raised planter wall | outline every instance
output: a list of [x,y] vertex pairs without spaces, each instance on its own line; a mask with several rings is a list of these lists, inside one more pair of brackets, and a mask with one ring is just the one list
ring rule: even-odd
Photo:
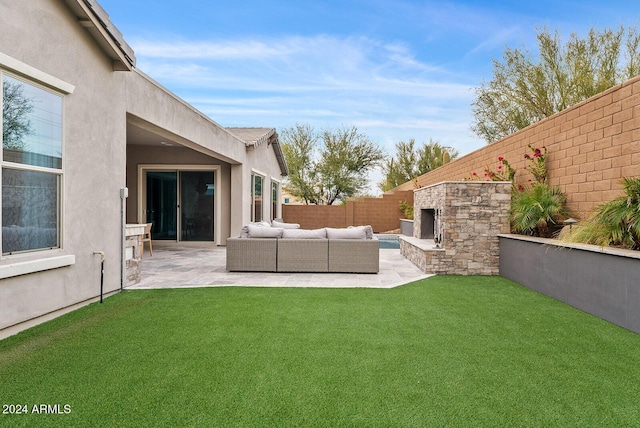
[[557,299],[579,309],[640,334],[640,252],[581,244],[565,244],[552,239],[535,238],[518,235],[499,235],[500,254],[499,269],[500,275],[538,292]]
[[400,219],[400,230],[402,235],[411,236],[413,236],[413,229],[414,221],[409,219]]

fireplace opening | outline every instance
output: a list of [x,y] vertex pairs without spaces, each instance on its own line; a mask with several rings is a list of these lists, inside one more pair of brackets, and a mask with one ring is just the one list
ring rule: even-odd
[[420,212],[421,227],[420,228],[420,239],[433,239],[435,230],[435,209],[421,209]]

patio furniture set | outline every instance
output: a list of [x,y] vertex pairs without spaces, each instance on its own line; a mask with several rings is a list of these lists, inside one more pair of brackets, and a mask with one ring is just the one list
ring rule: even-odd
[[227,271],[292,272],[374,273],[379,273],[379,243],[370,226],[360,226],[345,228],[326,228],[310,230],[300,229],[299,224],[274,222],[270,223],[264,222],[251,224],[242,228],[240,237],[227,239],[226,264]]

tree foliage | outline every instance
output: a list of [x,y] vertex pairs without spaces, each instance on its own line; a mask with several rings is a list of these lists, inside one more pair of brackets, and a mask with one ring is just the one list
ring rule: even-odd
[[319,180],[314,159],[318,138],[310,125],[303,125],[297,124],[293,127],[285,129],[280,133],[281,144],[289,171],[286,183],[285,188],[291,195],[303,201],[307,204],[318,204],[320,196],[317,191]]
[[579,242],[604,246],[616,245],[640,251],[640,177],[634,178],[623,178],[622,182],[624,194],[595,208],[593,215],[586,220],[567,231],[563,231],[562,239],[571,242]]
[[387,191],[416,178],[456,158],[459,154],[457,150],[447,147],[441,146],[438,142],[431,139],[420,147],[416,149],[416,144],[414,139],[410,139],[408,143],[401,141],[396,144],[396,152],[395,156],[385,161],[382,166],[384,175],[383,181],[379,183],[379,188],[383,191]]
[[368,173],[380,163],[383,158],[382,150],[354,127],[323,131],[319,134],[309,125],[298,124],[281,132],[282,146],[290,173],[284,187],[287,191],[307,204],[332,204],[337,201],[346,199],[365,191],[368,183]]
[[522,186],[519,188],[513,188],[510,212],[510,217],[512,229],[515,233],[526,234],[534,236],[546,236],[548,227],[552,224],[557,224],[562,217],[566,214],[565,210],[566,196],[557,186],[552,187],[543,182],[535,182],[530,186]]
[[3,96],[2,99],[2,143],[4,149],[8,149],[25,150],[25,144],[23,137],[33,133],[29,116],[33,109],[33,102],[24,95],[21,83],[12,83],[5,79],[2,83]]
[[538,57],[534,57],[528,50],[507,48],[501,61],[493,60],[493,79],[476,89],[476,98],[472,104],[474,119],[472,130],[480,137],[491,143],[546,117],[550,116],[626,80],[640,74],[640,35],[636,29],[622,27],[618,30],[605,29],[602,33],[592,29],[584,39],[573,33],[564,45],[557,31],[551,34],[547,28],[537,31]]

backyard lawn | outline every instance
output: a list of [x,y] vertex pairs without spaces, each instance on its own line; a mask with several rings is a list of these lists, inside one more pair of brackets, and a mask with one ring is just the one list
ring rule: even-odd
[[439,276],[391,290],[364,289],[220,288],[127,291],[0,342],[0,426],[179,426],[368,427],[423,426],[640,426],[640,336],[526,289],[503,278]]

